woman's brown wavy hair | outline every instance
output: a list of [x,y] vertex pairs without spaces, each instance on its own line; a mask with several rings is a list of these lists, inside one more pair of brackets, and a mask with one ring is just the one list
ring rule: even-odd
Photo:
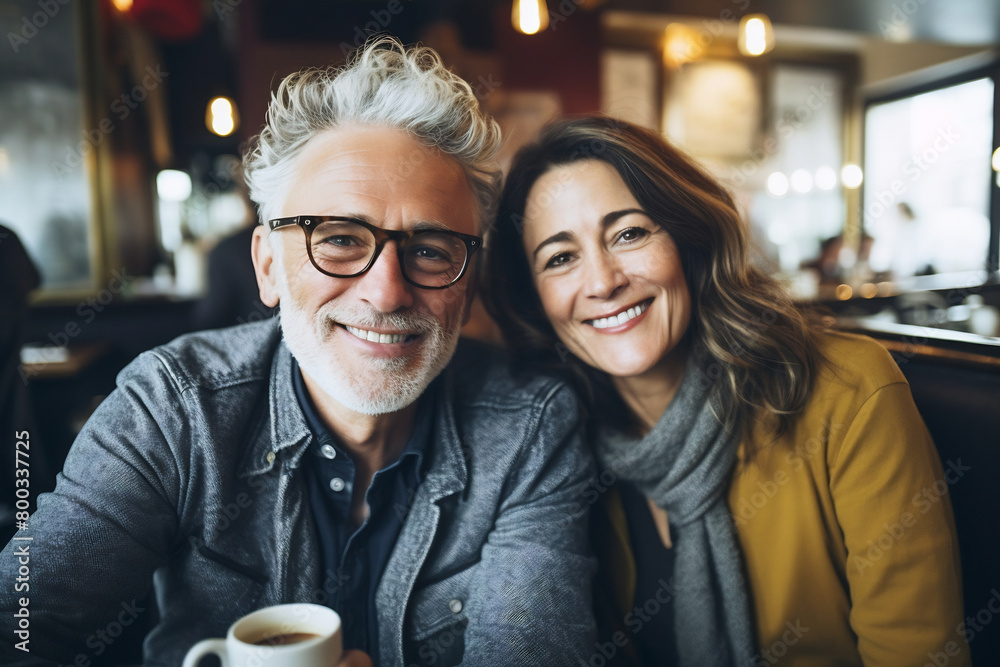
[[729,194],[699,166],[656,134],[625,122],[600,116],[558,121],[545,129],[539,139],[519,152],[506,181],[494,224],[489,228],[481,272],[484,302],[518,361],[525,366],[568,374],[582,394],[592,420],[634,431],[637,426],[605,375],[575,358],[558,339],[545,314],[536,291],[521,236],[527,198],[537,179],[554,167],[584,160],[599,160],[613,166],[647,214],[670,234],[677,246],[691,296],[692,316],[687,336],[693,348],[706,353],[721,379],[718,396],[723,420],[749,443],[755,418],[770,419],[775,435],[783,433],[807,402],[821,359],[816,340],[817,326],[811,318],[798,310],[776,281],[749,264],[749,236]]

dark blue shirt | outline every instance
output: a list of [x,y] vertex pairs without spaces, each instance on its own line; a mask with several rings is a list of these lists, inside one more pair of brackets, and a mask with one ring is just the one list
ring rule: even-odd
[[376,472],[366,493],[369,515],[360,527],[355,528],[350,513],[356,466],[323,421],[306,389],[298,364],[293,361],[293,383],[296,396],[314,438],[303,462],[309,491],[309,503],[319,539],[325,599],[319,599],[341,615],[344,649],[362,649],[378,664],[378,636],[375,593],[412,499],[423,477],[423,455],[430,437],[433,413],[429,391],[418,402],[413,432],[401,455],[395,462]]

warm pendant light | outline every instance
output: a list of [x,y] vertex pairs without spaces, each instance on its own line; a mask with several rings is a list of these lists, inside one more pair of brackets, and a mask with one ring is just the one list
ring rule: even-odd
[[752,14],[743,17],[740,23],[738,41],[738,48],[742,54],[750,56],[759,56],[771,50],[774,46],[774,37],[773,28],[768,17],[763,14]]
[[698,33],[693,28],[681,23],[670,23],[665,30],[663,40],[663,58],[666,65],[673,68],[677,68],[688,62],[698,59],[704,49],[698,43]]
[[227,136],[233,133],[238,126],[238,113],[234,102],[230,99],[226,97],[216,97],[210,101],[206,110],[206,125],[210,131],[219,136]]
[[514,0],[512,11],[512,23],[515,29],[526,35],[533,35],[545,29],[548,25],[548,12],[545,0]]

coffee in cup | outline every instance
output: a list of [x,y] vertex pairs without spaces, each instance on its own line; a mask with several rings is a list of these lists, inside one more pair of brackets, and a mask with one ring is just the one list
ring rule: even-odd
[[208,639],[199,642],[190,649],[184,659],[183,667],[194,667],[203,656],[211,654],[219,655],[224,667],[330,667],[337,664],[342,654],[341,622],[337,613],[327,607],[305,603],[298,603],[268,607],[248,614],[231,625],[225,639]]
[[299,643],[313,639],[318,638],[319,634],[296,632],[294,633],[284,633],[271,636],[252,642],[255,645],[286,645]]

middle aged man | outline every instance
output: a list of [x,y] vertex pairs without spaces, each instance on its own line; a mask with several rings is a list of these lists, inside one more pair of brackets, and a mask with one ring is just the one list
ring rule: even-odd
[[[482,239],[475,235],[495,196],[496,178],[487,166],[500,138],[493,122],[481,116],[470,88],[443,68],[435,53],[386,39],[368,45],[343,72],[307,71],[284,80],[269,109],[268,123],[247,163],[248,182],[265,224],[254,233],[253,256],[263,302],[280,308],[281,328],[267,322],[189,336],[144,354],[120,375],[118,389],[98,408],[73,447],[54,493],[42,498],[26,532],[31,541],[31,650],[42,657],[72,661],[94,656],[91,640],[154,582],[161,616],[145,643],[146,665],[176,665],[196,640],[223,634],[230,623],[254,609],[283,602],[310,601],[331,606],[343,616],[345,646],[364,651],[381,665],[576,665],[586,661],[593,641],[589,581],[592,571],[580,501],[592,470],[576,433],[577,411],[569,390],[551,379],[513,379],[484,347],[456,347],[471,297],[469,267]],[[6,584],[0,592],[0,642],[10,642],[17,594]],[[11,543],[0,558],[4,581],[18,568]]]

